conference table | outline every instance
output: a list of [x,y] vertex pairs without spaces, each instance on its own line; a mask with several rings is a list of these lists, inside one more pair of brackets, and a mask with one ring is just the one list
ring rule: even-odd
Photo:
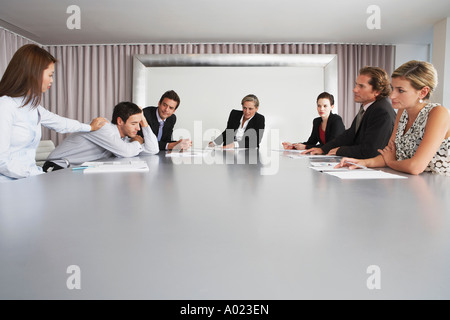
[[[416,176],[399,174],[407,179],[378,179],[344,180],[309,168],[317,158],[291,158],[292,153],[268,150],[213,151],[209,153],[193,152],[191,156],[177,157],[161,152],[157,155],[137,158],[147,163],[149,172],[126,172],[87,174],[80,170],[67,169],[7,183],[0,184],[0,299],[140,299],[163,300],[278,300],[323,299],[450,299],[450,178],[427,173]],[[393,173],[389,168],[382,171]]]

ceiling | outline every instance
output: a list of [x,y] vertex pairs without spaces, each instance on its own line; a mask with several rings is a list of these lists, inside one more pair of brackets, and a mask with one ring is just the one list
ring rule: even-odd
[[[0,0],[0,26],[19,34],[44,45],[134,43],[185,43],[226,42],[261,43],[288,42],[406,44],[428,44],[432,42],[433,28],[434,24],[450,15],[450,0],[315,0],[311,1],[291,0],[105,0]],[[80,20],[81,29],[68,29],[67,21],[73,13],[66,12],[70,5],[76,5],[81,9]],[[372,5],[377,5],[380,10],[381,28],[372,30],[367,27],[367,22],[375,14],[366,10]]]

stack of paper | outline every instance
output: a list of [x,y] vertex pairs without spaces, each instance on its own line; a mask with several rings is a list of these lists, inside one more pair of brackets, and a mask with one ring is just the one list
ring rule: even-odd
[[165,156],[168,157],[174,157],[178,158],[183,157],[199,157],[203,156],[203,153],[201,152],[188,151],[185,151],[181,152],[167,152]]
[[353,170],[348,170],[345,172],[334,172],[330,171],[324,172],[330,175],[337,177],[341,179],[406,179],[408,178],[403,176],[392,174],[377,170],[365,169],[355,169]]
[[335,166],[339,164],[339,162],[311,162],[311,169],[322,172],[335,171],[349,171],[349,169],[345,167],[336,169]]
[[231,151],[242,150],[246,150],[249,148],[223,148],[223,146],[215,146],[213,147],[207,147],[206,151],[207,150],[224,151]]
[[100,173],[123,172],[148,172],[149,170],[147,163],[144,161],[130,161],[128,162],[89,162],[83,163],[81,167],[86,167],[83,172],[87,174],[92,173]]

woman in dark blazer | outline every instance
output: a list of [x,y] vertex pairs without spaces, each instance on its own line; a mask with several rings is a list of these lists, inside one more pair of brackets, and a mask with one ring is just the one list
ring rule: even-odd
[[259,148],[259,145],[262,138],[265,126],[265,117],[257,112],[259,107],[259,99],[254,95],[250,94],[243,98],[241,103],[242,105],[242,111],[238,110],[232,110],[229,116],[226,129],[219,137],[209,143],[210,147],[221,145],[225,148]]
[[284,142],[283,145],[284,149],[289,150],[295,149],[300,150],[309,149],[315,147],[320,147],[333,139],[345,131],[345,127],[340,116],[331,112],[334,107],[334,96],[326,92],[322,92],[317,99],[317,109],[320,117],[313,119],[313,128],[308,141],[301,143],[294,143]]

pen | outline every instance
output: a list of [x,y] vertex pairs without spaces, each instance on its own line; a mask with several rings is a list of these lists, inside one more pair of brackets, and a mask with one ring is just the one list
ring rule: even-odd
[[92,167],[93,166],[82,166],[80,167],[76,167],[72,168],[72,171],[80,170],[84,170],[84,169]]
[[367,169],[367,167],[357,164],[353,162],[347,161],[344,162],[355,166],[362,169]]

